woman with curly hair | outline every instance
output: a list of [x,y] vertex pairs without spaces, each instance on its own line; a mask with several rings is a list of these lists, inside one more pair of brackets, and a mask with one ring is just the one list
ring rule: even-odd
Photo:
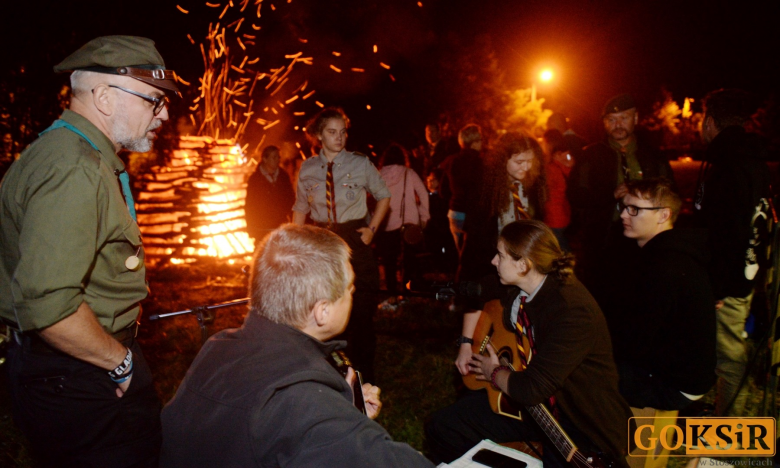
[[526,134],[517,132],[509,132],[500,137],[493,151],[489,154],[484,163],[484,173],[478,202],[474,204],[474,213],[467,213],[465,229],[467,234],[458,275],[459,281],[476,281],[495,272],[489,263],[495,253],[496,241],[501,228],[514,221],[524,219],[543,219],[546,196],[546,187],[544,169],[544,153],[537,141]]
[[[508,287],[500,303],[505,333],[511,333],[524,350],[521,371],[501,364],[492,345],[487,345],[488,355],[472,354],[467,363],[468,373],[474,374],[477,380],[489,382],[520,407],[546,406],[579,449],[606,456],[616,462],[616,466],[627,467],[626,456],[630,408],[618,392],[618,375],[613,358],[610,338],[605,319],[596,301],[573,274],[574,256],[562,251],[552,231],[542,221],[524,220],[510,223],[502,230],[492,262],[502,284]],[[493,413],[486,392],[478,390],[468,393],[452,405],[434,413],[426,427],[426,440],[432,461],[448,463],[459,457],[481,440],[488,439],[498,443],[523,440],[540,440],[543,444],[543,463],[545,467],[569,466],[553,444],[530,423]]]

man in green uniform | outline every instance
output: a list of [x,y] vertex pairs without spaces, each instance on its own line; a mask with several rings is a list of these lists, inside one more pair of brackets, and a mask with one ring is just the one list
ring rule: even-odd
[[13,330],[7,366],[15,420],[45,463],[60,466],[156,466],[160,442],[159,404],[151,380],[151,374],[135,339],[140,301],[147,296],[143,248],[125,166],[116,153],[121,150],[150,151],[156,131],[168,117],[166,92],[178,93],[173,72],[165,69],[163,60],[150,39],[126,36],[110,36],[93,39],[54,68],[55,72],[71,72],[72,97],[70,107],[24,151],[0,183],[0,319]]

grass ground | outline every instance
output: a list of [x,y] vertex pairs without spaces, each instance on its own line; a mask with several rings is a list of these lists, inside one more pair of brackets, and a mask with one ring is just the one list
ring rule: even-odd
[[[423,450],[423,422],[430,413],[454,401],[456,397],[456,384],[460,381],[452,363],[456,351],[453,343],[460,330],[460,317],[448,311],[447,304],[425,299],[411,299],[394,312],[378,312],[376,319],[378,346],[376,369],[377,385],[381,386],[384,409],[378,420],[396,440],[406,442],[419,450]],[[188,309],[245,297],[247,293],[247,278],[238,265],[194,265],[190,266],[171,266],[150,270],[149,277],[152,294],[144,303],[144,317],[138,337],[153,371],[157,390],[164,403],[172,397],[200,347],[201,339],[200,330],[194,316],[190,315],[153,321],[147,319],[150,315]],[[0,467],[34,467],[24,438],[15,427],[11,419],[4,373],[0,373],[0,433]],[[232,307],[219,310],[214,321],[208,328],[210,335],[222,329],[241,326],[246,308]],[[762,390],[751,380],[752,397],[748,414],[758,414]],[[670,458],[669,468],[683,467],[688,458]],[[712,400],[712,393],[705,398]]]

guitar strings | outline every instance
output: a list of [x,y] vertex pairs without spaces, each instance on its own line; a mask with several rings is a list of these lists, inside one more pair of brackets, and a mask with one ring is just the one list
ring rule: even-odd
[[[588,467],[592,467],[586,456],[582,454],[569,438],[559,433],[555,437],[556,441],[567,449],[567,453],[573,449],[575,451],[570,461],[576,461],[581,463]],[[544,425],[548,430],[556,428],[558,425],[557,421],[554,422],[550,421],[551,416],[547,413],[536,408],[529,407],[528,409],[530,413],[533,409],[543,421],[537,421],[540,425]],[[502,357],[500,361],[502,365],[505,365],[509,367],[514,371],[514,366],[503,357]],[[487,340],[495,350],[491,337]],[[565,458],[567,454],[562,454]]]

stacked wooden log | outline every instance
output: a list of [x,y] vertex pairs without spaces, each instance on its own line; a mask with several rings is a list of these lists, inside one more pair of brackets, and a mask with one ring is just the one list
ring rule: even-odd
[[172,263],[191,262],[204,257],[234,258],[251,256],[254,248],[253,242],[246,232],[244,208],[247,180],[254,168],[247,161],[239,146],[230,140],[215,140],[211,137],[185,136],[180,139],[179,149],[174,150],[164,166],[156,166],[140,178],[136,200],[139,226],[143,235],[146,256],[153,259],[169,258]]

